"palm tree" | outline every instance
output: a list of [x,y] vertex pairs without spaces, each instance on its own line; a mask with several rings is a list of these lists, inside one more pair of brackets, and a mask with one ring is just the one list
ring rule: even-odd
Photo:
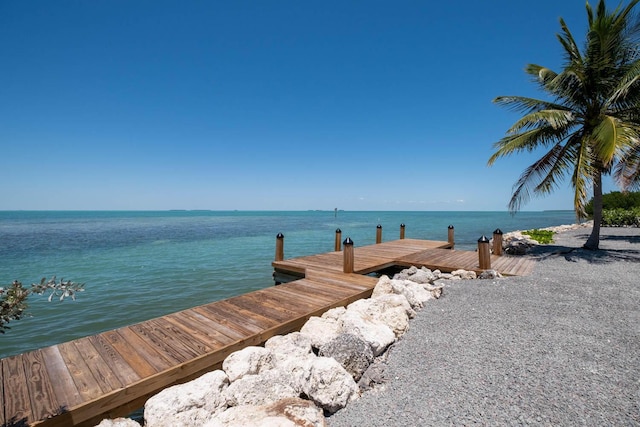
[[564,63],[560,74],[539,65],[530,64],[525,69],[543,91],[552,97],[552,101],[516,96],[503,96],[496,98],[493,102],[525,114],[507,131],[506,136],[492,146],[497,150],[488,160],[489,167],[499,158],[519,152],[545,149],[544,155],[525,170],[514,186],[514,191],[509,203],[509,210],[514,213],[533,196],[549,194],[569,174],[574,192],[574,206],[579,219],[587,218],[584,208],[588,200],[588,190],[592,188],[594,201],[593,230],[584,247],[588,249],[598,249],[602,216],[602,177],[615,171],[614,177],[622,185],[631,185],[634,180],[633,169],[640,162],[640,21],[632,13],[632,9],[640,0],[633,0],[624,8],[620,5],[613,11],[607,10],[604,0],[600,0],[595,13],[587,1],[588,30],[583,50],[579,49],[564,20],[560,19],[561,32],[556,35],[564,51]]

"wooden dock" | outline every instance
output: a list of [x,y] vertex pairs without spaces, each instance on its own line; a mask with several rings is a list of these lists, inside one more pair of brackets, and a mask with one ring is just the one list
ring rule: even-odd
[[[460,269],[479,271],[478,256],[476,252],[450,250],[451,243],[409,239],[403,239],[354,249],[354,273],[343,273],[343,250],[273,262],[276,274],[286,275],[297,279],[287,283],[189,309],[137,324],[6,358],[0,360],[0,426],[49,426],[95,425],[103,419],[126,415],[143,406],[148,398],[170,385],[185,382],[214,369],[218,369],[229,354],[250,345],[260,345],[273,336],[299,330],[309,317],[319,315],[331,308],[345,305],[370,295],[378,279],[367,274],[388,268],[414,265],[449,271]],[[491,257],[492,267],[505,275],[528,274],[533,267],[533,261],[525,258]]]
[[[478,253],[474,251],[460,251],[451,249],[453,245],[448,242],[411,239],[402,239],[377,244],[354,248],[354,273],[367,274],[383,270],[392,267],[426,267],[433,270],[437,269],[443,272],[450,272],[461,269],[479,273],[486,269],[480,267]],[[306,268],[310,267],[342,272],[344,267],[343,251],[334,251],[329,253],[300,257],[273,262],[276,277],[290,278],[303,277]],[[524,257],[496,256],[490,255],[491,268],[506,276],[519,276],[531,274],[534,263],[530,258]]]

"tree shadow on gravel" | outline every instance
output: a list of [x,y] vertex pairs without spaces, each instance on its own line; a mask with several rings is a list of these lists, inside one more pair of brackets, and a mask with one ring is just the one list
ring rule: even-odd
[[[600,241],[600,249],[595,251],[584,249],[582,246],[588,237],[588,233],[583,235],[573,235],[569,242],[562,242],[558,244],[541,245],[533,247],[529,250],[528,255],[539,260],[546,259],[552,257],[563,257],[570,262],[586,262],[596,264],[601,264],[615,262],[636,262],[640,263],[640,235],[602,235]],[[632,248],[625,249],[615,248],[608,248],[606,243],[611,243],[611,246],[620,246],[621,243],[628,243],[631,245],[637,245],[638,249]]]

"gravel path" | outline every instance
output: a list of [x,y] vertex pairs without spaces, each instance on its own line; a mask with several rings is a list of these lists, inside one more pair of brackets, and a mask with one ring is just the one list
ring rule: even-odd
[[378,389],[366,393],[357,401],[327,419],[329,427],[354,426],[542,425],[565,426],[640,426],[640,229],[602,228],[600,250],[594,252],[581,249],[591,228],[568,231],[557,235],[555,244],[537,247],[535,255],[540,260],[530,277],[461,281],[447,287],[443,298],[429,303],[410,324],[410,330],[389,352],[385,373],[386,383]]

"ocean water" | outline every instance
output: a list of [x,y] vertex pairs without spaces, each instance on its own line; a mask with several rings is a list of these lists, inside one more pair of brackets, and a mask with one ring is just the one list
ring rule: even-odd
[[490,237],[497,227],[504,232],[575,223],[573,211],[521,212],[513,216],[506,212],[443,212],[255,211],[181,211],[143,212],[91,211],[85,212],[13,211],[0,213],[0,287],[19,279],[25,286],[52,275],[86,284],[86,291],[78,294],[76,301],[48,302],[46,296],[33,295],[28,299],[30,316],[10,323],[11,329],[0,336],[0,358],[135,323],[177,311],[273,285],[271,262],[274,258],[276,235],[283,232],[285,258],[333,251],[336,228],[342,229],[342,240],[350,236],[356,247],[375,243],[377,225],[382,225],[383,242],[398,239],[401,222],[406,225],[406,237],[447,241],[447,226],[454,225],[457,249],[475,249],[482,234]]

